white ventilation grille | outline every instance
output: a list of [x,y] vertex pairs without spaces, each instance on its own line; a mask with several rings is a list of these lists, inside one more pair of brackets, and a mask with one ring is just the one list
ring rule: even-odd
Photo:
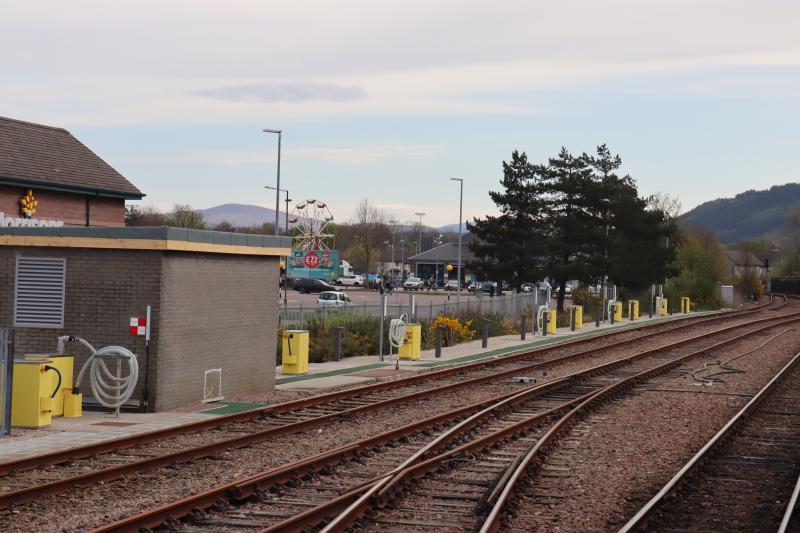
[[58,328],[63,327],[66,259],[62,258],[28,257],[17,257],[15,304],[15,327],[43,327]]

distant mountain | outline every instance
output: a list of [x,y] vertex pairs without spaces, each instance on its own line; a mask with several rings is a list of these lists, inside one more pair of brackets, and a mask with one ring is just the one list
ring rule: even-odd
[[[449,224],[439,227],[438,230],[443,233],[458,233],[459,228],[459,224]],[[466,222],[465,220],[461,226],[462,234],[467,233]]]
[[[209,208],[198,210],[203,216],[207,224],[212,226],[220,223],[226,221],[235,226],[240,227],[259,226],[266,222],[274,223],[275,217],[275,210],[254,205],[240,204],[225,204]],[[280,215],[279,226],[284,228],[285,224],[285,212],[281,211]]]
[[763,237],[776,237],[780,230],[787,212],[800,208],[800,183],[789,183],[759,191],[751,190],[737,195],[733,198],[723,198],[704,203],[681,216],[681,224],[687,226],[696,226],[714,231],[720,241],[724,243],[735,243]]

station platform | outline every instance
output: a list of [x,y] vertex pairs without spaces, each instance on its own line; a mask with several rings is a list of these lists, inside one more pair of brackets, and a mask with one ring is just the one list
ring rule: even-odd
[[329,389],[366,383],[399,375],[408,375],[436,368],[507,355],[576,338],[597,335],[612,329],[621,330],[656,321],[668,321],[680,318],[684,315],[674,315],[670,317],[642,318],[633,322],[625,320],[616,324],[601,324],[599,328],[592,323],[575,332],[563,329],[554,334],[543,337],[529,333],[523,342],[518,334],[490,338],[486,349],[482,348],[480,339],[443,348],[441,358],[435,358],[435,350],[423,350],[419,360],[399,360],[399,369],[395,369],[396,358],[386,355],[382,363],[377,355],[344,358],[341,362],[309,363],[309,373],[304,375],[282,375],[278,366],[276,373],[276,390],[285,392],[274,397],[255,400],[227,401],[189,406],[190,411],[170,411],[154,413],[137,413],[123,412],[119,419],[104,412],[85,410],[81,418],[54,418],[50,427],[31,430],[13,428],[11,437],[0,437],[0,463],[126,437],[164,428],[175,427],[218,416],[244,411],[303,395],[323,393]]
[[[395,369],[397,362],[396,356],[384,355],[383,361],[376,355],[348,357],[336,362],[309,363],[309,374],[295,375],[283,375],[280,365],[276,369],[276,390],[312,392],[367,383],[378,379],[428,370],[432,368],[465,363],[477,360],[498,357],[578,338],[600,334],[612,329],[618,330],[640,326],[645,323],[674,320],[685,316],[676,314],[666,317],[643,317],[633,321],[625,319],[614,324],[606,323],[597,327],[594,322],[588,323],[574,332],[566,328],[559,329],[556,334],[549,334],[545,337],[528,332],[526,340],[521,340],[519,334],[490,337],[487,348],[482,348],[481,338],[449,347],[442,347],[441,358],[435,358],[435,349],[423,350],[418,360],[399,360],[399,368]],[[698,316],[706,313],[691,313]]]

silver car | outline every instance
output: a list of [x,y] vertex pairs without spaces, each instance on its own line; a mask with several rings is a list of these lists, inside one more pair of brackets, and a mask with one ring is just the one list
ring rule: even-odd
[[317,301],[318,307],[346,307],[352,305],[352,303],[347,293],[331,291],[321,292]]

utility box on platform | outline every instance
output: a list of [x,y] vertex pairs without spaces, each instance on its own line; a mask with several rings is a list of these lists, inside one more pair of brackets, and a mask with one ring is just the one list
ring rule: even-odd
[[638,319],[640,315],[639,312],[639,300],[630,300],[628,303],[628,313],[630,320],[634,320]]
[[59,392],[54,389],[50,374],[55,372],[44,367],[50,366],[51,360],[15,360],[14,365],[14,375],[12,391],[12,413],[11,424],[16,427],[33,428],[45,427],[50,425],[54,406],[53,394]]
[[286,330],[283,332],[282,345],[282,374],[303,374],[308,373],[309,339],[309,332],[306,330]]
[[47,361],[49,365],[57,369],[60,374],[60,381],[59,374],[53,371],[45,373],[51,381],[52,390],[59,389],[53,399],[54,401],[52,416],[64,416],[64,404],[65,394],[69,394],[72,392],[74,357],[68,354],[25,354],[24,360],[38,361],[42,362]]
[[408,324],[405,329],[405,338],[402,345],[398,349],[398,357],[401,359],[410,359],[414,360],[420,358],[421,348],[421,324]]

